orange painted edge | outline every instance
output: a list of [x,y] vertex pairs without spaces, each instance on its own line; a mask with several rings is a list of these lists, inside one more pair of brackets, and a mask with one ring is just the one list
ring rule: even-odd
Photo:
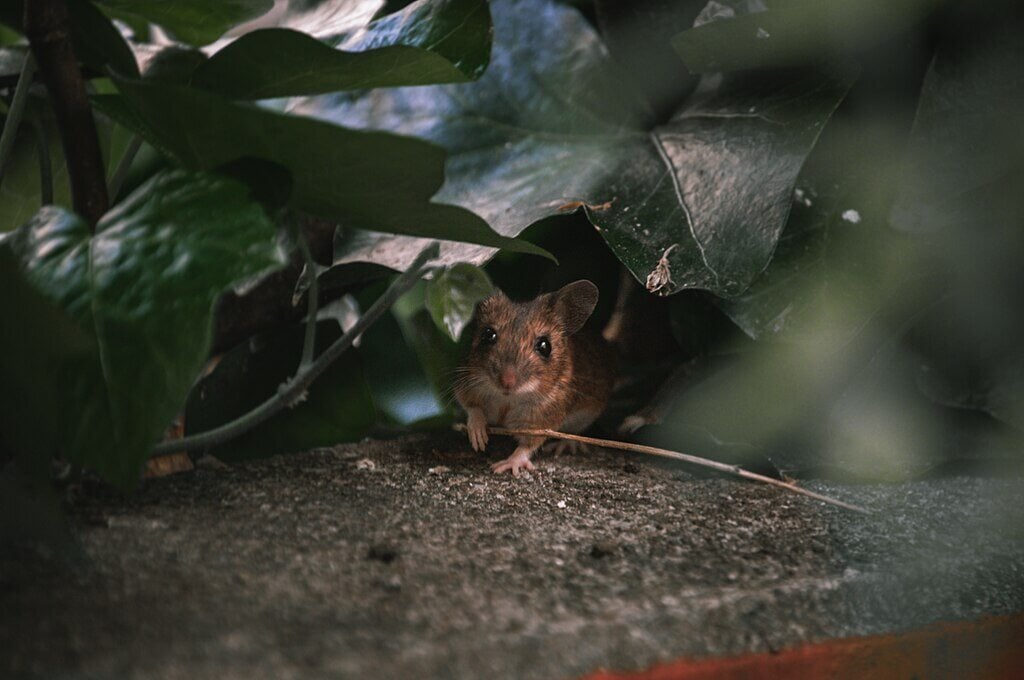
[[619,671],[601,670],[586,676],[581,680],[736,680],[747,677],[768,680],[796,678],[893,678],[1024,679],[1024,612],[1011,615],[988,617],[972,621],[940,623],[908,632],[839,639],[787,648],[777,652],[750,653],[732,657],[682,658],[638,671]]

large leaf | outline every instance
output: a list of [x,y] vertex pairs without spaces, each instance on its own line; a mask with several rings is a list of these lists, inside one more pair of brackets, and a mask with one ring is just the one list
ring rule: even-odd
[[196,45],[203,45],[213,42],[233,26],[266,13],[274,4],[273,0],[179,0],[154,2],[150,0],[100,0],[100,4],[115,15],[153,23],[159,25],[177,39]]
[[20,263],[6,242],[0,248],[0,316],[5,320],[0,326],[0,398],[0,426],[5,444],[21,460],[23,470],[47,465],[57,445],[57,436],[62,408],[61,368],[65,363],[95,353],[95,344],[89,334],[80,329],[67,313],[29,284],[22,273]]
[[[665,263],[671,280],[660,292],[703,287],[721,294],[739,294],[767,264],[787,215],[797,174],[818,133],[852,81],[849,75],[787,74],[780,78],[736,78],[680,109],[670,122],[648,130],[649,111],[636,93],[617,74],[597,36],[576,10],[544,0],[492,2],[495,31],[494,55],[489,70],[475,83],[334,95],[301,101],[295,108],[345,125],[398,131],[434,141],[448,149],[447,182],[437,198],[469,208],[486,219],[500,233],[512,237],[540,218],[582,206],[610,246],[640,281],[667,269],[659,264],[670,247]],[[447,250],[441,256],[479,263],[492,253],[479,249]],[[411,255],[415,249],[399,242],[395,247]]]
[[[101,219],[94,236],[81,218],[58,207],[44,208],[27,224],[3,240],[17,257],[23,274],[40,293],[67,313],[95,341],[95,351],[62,366],[60,451],[71,459],[92,468],[123,488],[133,485],[150,450],[181,405],[209,350],[212,305],[222,290],[234,282],[257,275],[283,262],[274,240],[275,228],[241,184],[215,176],[173,171],[154,177]],[[5,323],[16,325],[24,321],[8,318]]]
[[481,218],[462,208],[429,202],[443,181],[445,153],[439,146],[390,134],[350,130],[324,122],[229,101],[211,93],[172,84],[120,79],[116,81],[125,98],[95,98],[106,111],[190,168],[211,169],[246,156],[272,161],[290,170],[294,182],[293,205],[302,210],[355,227],[419,236],[471,242],[522,252],[547,255],[540,247],[496,234]]
[[943,0],[862,0],[855,2],[840,0],[777,0],[769,3],[769,10],[737,15],[730,7],[719,13],[719,18],[682,32],[673,38],[672,43],[689,69],[697,73],[725,71],[807,63],[864,47],[908,26],[919,20]]
[[363,30],[342,39],[333,36],[321,41],[304,32],[287,28],[268,28],[247,33],[218,52],[196,70],[192,83],[237,98],[257,99],[365,88],[467,81],[479,77],[489,61],[491,28],[486,0],[420,0],[397,13],[378,19]]

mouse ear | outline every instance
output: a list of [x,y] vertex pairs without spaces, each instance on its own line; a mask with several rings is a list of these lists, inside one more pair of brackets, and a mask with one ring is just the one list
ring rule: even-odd
[[579,280],[565,286],[553,294],[553,301],[556,314],[563,320],[565,333],[570,336],[582,328],[595,309],[599,295],[597,286],[588,280]]

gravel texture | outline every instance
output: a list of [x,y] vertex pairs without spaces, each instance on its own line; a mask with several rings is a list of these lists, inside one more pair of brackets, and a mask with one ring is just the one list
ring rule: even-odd
[[525,480],[490,474],[486,463],[511,449],[500,444],[490,457],[471,453],[463,437],[452,434],[367,442],[227,467],[207,459],[196,471],[145,482],[137,493],[126,497],[91,482],[73,490],[69,515],[85,560],[73,564],[39,550],[0,557],[0,676],[87,678],[574,677],[602,668],[637,669],[674,658],[770,650],[834,637],[904,630],[929,623],[1024,611],[1024,479],[951,478],[890,485],[850,486],[809,482],[808,487],[875,508],[873,516],[857,515],[773,488],[721,479],[694,478],[689,469],[619,452],[540,456],[538,473]]

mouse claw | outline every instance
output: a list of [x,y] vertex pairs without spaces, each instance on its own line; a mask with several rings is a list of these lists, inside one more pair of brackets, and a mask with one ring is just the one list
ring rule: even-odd
[[523,469],[532,472],[536,470],[534,465],[530,460],[530,452],[519,452],[515,452],[505,460],[492,464],[491,468],[494,473],[499,474],[510,470],[514,477],[519,477]]
[[481,452],[485,450],[489,439],[486,420],[481,411],[475,409],[470,411],[467,421],[466,429],[472,449],[475,451]]

